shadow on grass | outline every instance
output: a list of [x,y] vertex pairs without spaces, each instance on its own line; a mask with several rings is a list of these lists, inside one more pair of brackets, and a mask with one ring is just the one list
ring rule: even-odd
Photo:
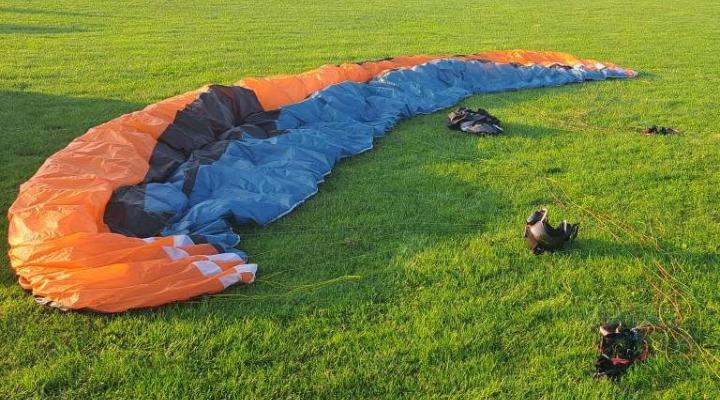
[[[660,248],[635,242],[618,240],[607,240],[594,238],[582,239],[582,228],[580,236],[562,255],[584,262],[596,259],[611,259],[616,260],[612,267],[617,269],[617,274],[622,275],[626,269],[634,269],[642,265],[640,279],[635,287],[629,287],[618,280],[616,290],[647,292],[651,296],[646,299],[647,303],[658,304],[657,313],[638,312],[638,307],[632,304],[627,304],[601,313],[599,322],[621,321],[629,326],[645,323],[676,328],[681,325],[697,342],[702,343],[707,339],[709,333],[703,325],[702,311],[696,309],[699,304],[692,293],[694,277],[702,276],[711,271],[704,271],[702,266],[706,266],[709,270],[714,270],[720,262],[720,255],[713,251],[690,250],[665,241],[658,243]],[[666,337],[664,347],[673,351],[688,352],[687,343],[679,339],[677,333]],[[677,308],[673,308],[672,302],[676,302]],[[583,268],[583,264],[579,263],[577,268]],[[656,337],[662,337],[662,331]]]
[[10,13],[32,15],[41,15],[64,16],[71,16],[94,17],[101,16],[101,14],[72,11],[47,10],[35,9],[31,8],[11,7],[0,7],[0,13]]
[[654,258],[660,261],[668,261],[672,259],[679,259],[696,262],[719,263],[720,259],[717,252],[704,252],[688,250],[674,244],[665,242],[659,244],[660,249],[647,245],[636,243],[603,240],[591,238],[584,240],[581,235],[572,245],[572,254],[585,258],[606,257],[610,256],[639,258],[640,259]]
[[640,71],[637,77],[633,78],[636,80],[645,81],[652,81],[660,79],[660,77],[656,74],[652,72],[646,71]]
[[46,157],[68,144],[71,139],[85,133],[89,128],[128,112],[142,108],[143,104],[133,103],[110,99],[84,98],[31,92],[13,91],[0,91],[0,104],[4,105],[0,110],[0,120],[2,120],[2,135],[0,135],[0,154],[7,153],[2,160],[10,161],[17,156],[37,155]]
[[55,34],[70,33],[87,32],[87,29],[79,27],[62,27],[44,26],[32,25],[10,24],[0,24],[0,34]]

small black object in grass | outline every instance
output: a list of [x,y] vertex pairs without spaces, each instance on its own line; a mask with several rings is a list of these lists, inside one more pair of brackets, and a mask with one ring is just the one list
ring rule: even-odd
[[615,323],[605,324],[600,326],[599,330],[602,337],[599,346],[600,355],[595,363],[596,371],[593,376],[596,378],[607,378],[613,380],[618,380],[628,369],[632,364],[644,361],[649,354],[649,345],[638,328],[624,328],[620,322]]
[[642,132],[646,135],[666,135],[678,133],[679,131],[673,128],[654,125],[648,127],[643,129]]
[[489,135],[494,136],[504,132],[499,119],[489,113],[487,110],[480,108],[474,111],[465,107],[461,107],[448,114],[448,128],[455,130],[460,130],[464,132],[479,135]]
[[557,228],[550,225],[548,218],[548,209],[543,209],[536,211],[527,218],[526,225],[524,229],[524,236],[531,251],[536,255],[541,254],[546,251],[553,251],[561,249],[566,243],[570,242],[576,238],[578,233],[579,224],[570,224],[564,219]]

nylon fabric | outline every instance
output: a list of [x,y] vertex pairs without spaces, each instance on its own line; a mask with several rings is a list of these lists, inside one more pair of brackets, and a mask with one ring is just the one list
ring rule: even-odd
[[208,86],[160,102],[95,127],[46,160],[37,173],[21,186],[17,198],[8,211],[9,259],[21,287],[34,295],[39,303],[65,309],[117,312],[160,305],[218,292],[236,283],[251,283],[255,278],[257,266],[246,262],[247,256],[237,248],[239,237],[231,230],[234,224],[254,223],[267,224],[291,211],[313,194],[338,160],[371,149],[375,138],[382,136],[401,119],[451,106],[471,94],[559,85],[576,82],[636,76],[636,71],[556,52],[512,50],[461,56],[408,56],[352,64],[328,65],[301,74],[242,79],[233,86]]

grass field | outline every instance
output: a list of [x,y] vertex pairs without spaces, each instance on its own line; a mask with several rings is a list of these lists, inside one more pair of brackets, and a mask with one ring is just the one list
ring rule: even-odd
[[[92,126],[161,99],[213,82],[229,84],[240,77],[299,72],[323,64],[423,53],[463,53],[512,48],[560,50],[641,70],[639,78],[473,97],[462,104],[485,107],[504,121],[507,134],[496,138],[476,138],[446,131],[445,111],[404,121],[369,152],[340,163],[315,197],[280,222],[266,228],[243,228],[243,246],[260,266],[257,283],[216,296],[154,309],[107,316],[43,309],[18,287],[4,255],[0,276],[0,398],[435,398],[718,398],[720,381],[720,242],[720,97],[720,3],[713,0],[670,2],[640,0],[505,2],[388,1],[300,2],[262,1],[105,2],[65,1],[63,5],[7,0],[0,5],[0,204],[4,214],[22,184],[46,158]],[[592,379],[598,323],[614,319],[671,326],[689,332],[696,344],[663,332],[652,333],[653,356],[616,384]],[[550,206],[553,217],[582,222],[579,240],[566,252],[536,257],[528,252],[521,236],[524,218],[539,206]],[[653,123],[681,128],[682,136],[646,138],[634,129]],[[6,253],[7,220],[0,220],[2,254]]]

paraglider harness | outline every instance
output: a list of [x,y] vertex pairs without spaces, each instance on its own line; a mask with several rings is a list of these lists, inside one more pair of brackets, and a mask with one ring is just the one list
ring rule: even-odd
[[600,327],[600,331],[602,338],[598,347],[600,354],[595,364],[596,368],[595,378],[601,378],[606,377],[612,380],[618,380],[628,369],[632,364],[643,361],[648,357],[650,349],[648,344],[637,327],[633,328],[625,328],[619,323],[604,325]]
[[455,130],[460,130],[467,133],[478,135],[498,135],[504,132],[500,125],[501,123],[499,119],[489,113],[487,110],[480,108],[476,111],[465,107],[461,107],[448,114],[448,128]]
[[679,133],[679,131],[673,128],[654,125],[652,125],[642,130],[642,132],[646,135],[667,135]]
[[548,210],[544,208],[536,211],[528,217],[524,232],[524,236],[530,249],[534,254],[539,255],[546,251],[553,251],[561,249],[566,243],[576,239],[578,232],[579,224],[570,224],[564,219],[557,228],[551,226],[548,220]]

